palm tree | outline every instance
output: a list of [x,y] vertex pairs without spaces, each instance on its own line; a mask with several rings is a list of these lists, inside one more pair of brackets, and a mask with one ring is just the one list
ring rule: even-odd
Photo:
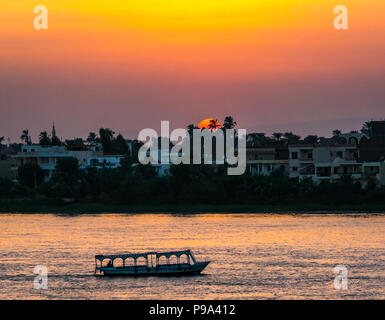
[[234,117],[228,116],[224,119],[223,128],[226,129],[233,129],[237,124],[236,120],[235,122],[233,118]]
[[370,120],[369,122],[365,122],[362,127],[361,130],[361,132],[367,135],[370,135],[372,126],[372,122]]
[[199,128],[193,125],[195,124],[191,124],[187,126],[187,131],[190,137],[194,136],[193,135],[193,131],[194,129],[198,129]]
[[97,137],[96,133],[92,132],[90,132],[88,136],[87,141],[88,143],[93,144],[97,141]]
[[20,137],[21,140],[25,142],[26,145],[31,145],[32,143],[31,139],[29,135],[29,130],[26,129],[22,131],[22,135]]
[[208,129],[213,130],[215,130],[221,126],[219,122],[217,120],[211,119],[210,122],[209,126],[208,124]]
[[100,128],[99,133],[100,138],[103,148],[104,154],[111,154],[113,147],[114,133],[111,129],[107,128]]

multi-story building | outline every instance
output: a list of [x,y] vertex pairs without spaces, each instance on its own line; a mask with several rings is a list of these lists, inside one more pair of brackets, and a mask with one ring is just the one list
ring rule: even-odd
[[32,163],[38,165],[43,170],[44,176],[45,181],[48,181],[52,176],[52,174],[55,169],[57,160],[63,158],[72,157],[72,154],[63,146],[55,146],[45,147],[38,145],[27,145],[23,146],[21,152],[17,153],[18,154],[12,156],[13,161],[12,168],[15,178],[17,177],[18,173],[18,168],[28,163]]
[[338,145],[326,144],[298,144],[298,145],[289,145],[289,176],[294,178],[295,177],[311,176],[317,173],[321,175],[323,171],[327,171],[336,159],[343,160],[346,165],[354,165],[359,158],[359,151],[357,145],[353,144]]
[[42,169],[46,182],[51,178],[56,166],[56,164],[59,159],[73,157],[77,159],[80,168],[83,169],[89,166],[93,166],[99,168],[103,167],[112,168],[119,167],[122,156],[104,156],[102,151],[84,150],[69,150],[64,146],[51,146],[27,145],[22,147],[21,152],[11,156],[12,162],[11,168],[13,172],[13,177],[17,179],[18,172],[18,168],[27,163],[33,163],[39,166]]
[[384,177],[385,171],[385,162],[365,162],[360,159],[360,149],[358,144],[338,144],[334,145],[330,144],[316,144],[314,145],[289,145],[289,152],[290,156],[289,161],[289,176],[293,178],[298,177],[300,180],[306,178],[312,178],[316,183],[327,182],[332,182],[339,181],[348,175],[355,182],[364,187],[368,184],[370,180],[379,185],[385,185],[385,181]]
[[247,148],[246,153],[247,169],[251,174],[264,175],[270,175],[274,171],[280,170],[287,173],[289,172],[288,149],[284,145],[279,147],[250,148]]

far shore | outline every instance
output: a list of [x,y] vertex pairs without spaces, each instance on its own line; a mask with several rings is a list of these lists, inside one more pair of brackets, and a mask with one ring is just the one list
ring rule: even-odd
[[67,214],[96,214],[119,213],[152,213],[192,214],[207,213],[233,213],[290,214],[343,214],[356,213],[360,214],[367,213],[376,214],[385,213],[385,204],[346,204],[342,205],[324,204],[295,204],[271,205],[233,204],[235,205],[221,204],[216,205],[208,204],[153,204],[131,205],[90,202],[56,203],[52,201],[28,200],[23,200],[0,200],[0,214],[13,213],[31,214],[36,213],[48,213],[56,214],[60,213]]

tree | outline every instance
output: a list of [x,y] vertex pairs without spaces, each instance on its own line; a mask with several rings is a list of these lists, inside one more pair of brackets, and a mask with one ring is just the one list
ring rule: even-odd
[[35,187],[43,182],[44,178],[44,174],[42,169],[37,164],[31,163],[27,163],[18,168],[18,178],[21,182],[29,187]]
[[56,146],[61,146],[62,144],[62,143],[59,138],[55,135],[56,136],[52,136],[51,143],[51,145]]
[[337,129],[335,130],[333,130],[332,135],[333,133],[333,137],[338,137],[342,134],[341,130]]
[[87,138],[87,142],[91,144],[95,144],[96,143],[98,138],[97,137],[96,133],[92,132],[90,132]]
[[361,133],[365,134],[369,136],[370,136],[372,127],[372,123],[370,120],[369,122],[365,122],[362,127],[361,129]]
[[31,137],[29,135],[29,129],[28,131],[27,129],[22,131],[22,135],[20,137],[21,140],[25,142],[26,145],[30,145],[32,144]]
[[83,146],[84,144],[84,142],[82,138],[73,138],[75,139],[66,140],[65,142],[67,146]]
[[51,145],[51,139],[49,137],[47,132],[45,131],[44,131],[40,133],[39,138],[39,144],[43,146],[47,146]]
[[278,132],[275,133],[274,132],[272,136],[275,141],[280,141],[283,135],[282,133]]
[[1,138],[0,136],[0,145],[1,147],[2,143],[4,140],[5,139],[3,135]]
[[267,137],[265,133],[248,133],[246,137],[246,142],[248,147],[259,147],[264,146],[270,143],[271,143],[271,139],[268,137]]
[[136,139],[132,141],[132,149],[131,160],[133,163],[137,163],[138,161],[138,153],[141,146],[143,146],[144,143],[143,142]]
[[317,143],[319,139],[317,135],[309,135],[303,139],[303,142],[306,144],[315,144]]
[[214,130],[220,127],[220,125],[218,121],[213,119],[211,119],[210,122],[209,126],[208,124],[208,129],[213,130]]
[[100,128],[99,133],[100,138],[103,148],[104,154],[111,154],[113,150],[113,147],[114,133],[111,129],[107,128]]
[[236,120],[235,122],[232,116],[227,116],[224,120],[223,126],[221,126],[225,129],[233,129],[237,124]]
[[57,161],[53,178],[52,177],[53,181],[63,183],[68,185],[69,186],[74,186],[79,178],[80,178],[80,170],[78,165],[78,161],[76,158],[70,157],[64,157],[66,158],[61,158],[57,160]]
[[193,125],[195,124],[191,124],[187,126],[187,131],[191,139],[193,136],[193,131],[194,129],[198,129],[199,128]]
[[294,134],[291,132],[287,132],[283,135],[286,140],[286,141],[288,144],[292,144],[299,143],[301,139],[302,138],[298,135]]
[[127,142],[121,134],[118,134],[118,135],[114,141],[114,148],[116,153],[121,155],[125,155],[129,154],[129,150]]
[[85,147],[84,140],[81,138],[73,138],[75,139],[66,140],[65,143],[67,149],[70,150],[79,151],[83,150],[87,150],[86,145]]

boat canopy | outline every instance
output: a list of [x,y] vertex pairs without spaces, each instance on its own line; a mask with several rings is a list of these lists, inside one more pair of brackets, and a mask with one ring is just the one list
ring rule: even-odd
[[101,262],[106,259],[114,260],[118,258],[124,260],[128,258],[134,258],[135,260],[140,257],[143,257],[147,259],[149,255],[154,255],[158,258],[162,256],[169,258],[173,256],[179,257],[183,255],[191,256],[194,260],[191,250],[184,250],[182,251],[158,252],[154,252],[134,253],[125,254],[107,255],[97,255],[96,254],[95,259],[100,261]]

